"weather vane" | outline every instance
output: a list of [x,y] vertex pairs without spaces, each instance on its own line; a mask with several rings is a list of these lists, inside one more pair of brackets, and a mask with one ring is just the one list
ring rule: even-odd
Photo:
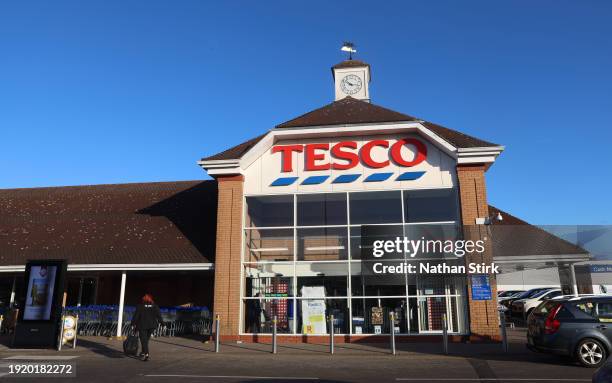
[[349,56],[349,60],[352,60],[352,54],[357,52],[355,48],[355,45],[351,42],[344,42],[341,48],[341,51],[348,52]]

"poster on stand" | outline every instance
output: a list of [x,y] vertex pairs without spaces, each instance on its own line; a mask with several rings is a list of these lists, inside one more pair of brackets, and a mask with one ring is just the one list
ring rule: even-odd
[[303,299],[301,303],[302,305],[302,334],[323,334],[327,333],[326,324],[326,307],[325,300],[320,298],[325,296],[325,290],[323,286],[315,286],[311,287],[305,286],[300,290],[303,298],[315,297],[320,299]]

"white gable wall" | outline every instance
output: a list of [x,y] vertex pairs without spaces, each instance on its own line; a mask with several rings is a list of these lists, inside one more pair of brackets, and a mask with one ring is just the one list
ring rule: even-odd
[[[413,167],[404,167],[396,164],[391,160],[388,167],[377,169],[372,169],[360,163],[352,169],[344,170],[305,171],[305,153],[293,153],[293,172],[282,172],[282,152],[272,153],[272,146],[266,150],[243,171],[245,178],[245,195],[300,193],[349,191],[408,189],[443,188],[455,187],[456,181],[455,160],[432,144],[426,138],[414,133],[396,133],[392,134],[353,137],[296,139],[279,141],[273,146],[315,143],[329,143],[331,148],[334,144],[344,141],[356,141],[359,148],[353,152],[358,153],[364,144],[374,139],[383,139],[389,141],[390,145],[403,138],[417,138],[427,146],[427,157],[425,161]],[[389,159],[389,150],[382,147],[375,147],[372,151],[372,158],[380,163]],[[392,172],[393,174],[388,180],[381,182],[362,182],[371,173]],[[332,181],[341,174],[360,174],[359,178],[351,183],[333,185]],[[316,185],[301,185],[305,178],[316,175],[326,175],[330,176],[324,183]],[[400,174],[409,172],[425,171],[424,175],[417,180],[407,181],[395,181]],[[278,177],[299,177],[291,186],[270,186]],[[331,151],[317,150],[316,154],[325,153],[325,160],[317,161],[316,165],[331,161],[335,161],[339,163],[347,163],[343,160],[332,158]],[[415,149],[410,145],[405,145],[402,150],[403,158],[409,161],[415,157]]]

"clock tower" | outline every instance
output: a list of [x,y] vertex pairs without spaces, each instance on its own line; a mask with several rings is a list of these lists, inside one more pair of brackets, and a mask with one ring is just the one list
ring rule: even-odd
[[349,59],[341,62],[333,66],[332,69],[335,85],[335,102],[348,96],[370,102],[369,86],[370,78],[370,65],[362,61]]

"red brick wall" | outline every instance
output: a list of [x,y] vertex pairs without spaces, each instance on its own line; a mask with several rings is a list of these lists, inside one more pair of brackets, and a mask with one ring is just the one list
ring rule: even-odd
[[215,278],[213,310],[215,314],[219,314],[221,319],[220,332],[222,337],[235,336],[239,335],[240,301],[240,282],[242,222],[243,187],[244,180],[243,176],[230,176],[228,177],[218,177],[218,199],[215,265]]
[[[483,225],[476,226],[476,218],[483,218],[488,216],[488,206],[486,194],[485,171],[485,165],[457,165],[457,171],[461,208],[462,222],[466,236],[475,240],[482,239],[487,236],[487,228]],[[497,307],[497,291],[495,275],[490,275],[493,299],[489,301],[472,301],[471,283],[468,279],[468,296],[470,332],[473,339],[499,339],[500,335]],[[490,264],[494,260],[490,245],[490,241],[486,242],[486,251],[482,254],[466,255],[466,263],[474,262]]]

